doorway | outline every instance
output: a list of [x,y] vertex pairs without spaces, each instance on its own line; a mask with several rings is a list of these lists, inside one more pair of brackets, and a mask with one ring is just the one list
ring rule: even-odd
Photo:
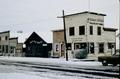
[[90,43],[89,46],[90,44],[90,54],[94,54],[94,43]]

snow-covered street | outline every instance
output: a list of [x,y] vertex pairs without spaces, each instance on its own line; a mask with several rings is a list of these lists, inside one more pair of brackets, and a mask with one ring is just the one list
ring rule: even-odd
[[[110,75],[119,75],[119,67],[108,66],[104,67],[100,62],[94,61],[89,61],[75,60],[65,61],[65,59],[61,59],[43,58],[33,58],[15,57],[0,57],[0,79],[99,79],[119,79],[116,77],[109,76]],[[108,74],[108,76],[107,75],[97,75],[97,73],[104,74]],[[91,74],[91,73],[95,73],[96,74]]]

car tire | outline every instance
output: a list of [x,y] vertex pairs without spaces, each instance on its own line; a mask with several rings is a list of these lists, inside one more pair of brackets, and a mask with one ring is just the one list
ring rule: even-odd
[[108,64],[106,60],[103,60],[102,63],[103,66],[108,66]]

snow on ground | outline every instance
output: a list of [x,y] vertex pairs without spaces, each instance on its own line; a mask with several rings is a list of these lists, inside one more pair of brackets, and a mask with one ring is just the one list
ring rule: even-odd
[[78,61],[74,60],[76,61],[72,60],[66,61],[63,57],[62,59],[58,58],[41,58],[27,57],[0,57],[0,60],[13,61],[24,62],[28,62],[35,63],[33,62],[39,63],[50,64],[54,64],[58,65],[56,64],[63,65],[67,65],[71,66],[69,65],[73,66],[71,65],[84,66],[99,66],[102,64],[100,62],[94,61],[95,62],[91,61]]
[[41,64],[45,65],[56,66],[66,67],[73,68],[85,68],[100,69],[120,69],[118,67],[108,66],[102,66],[102,63],[97,61],[88,61],[88,58],[87,61],[80,59],[82,60],[78,59],[80,60],[74,59],[72,59],[68,61],[65,60],[65,58],[42,58],[28,57],[0,57],[0,60],[9,61],[21,62],[25,62],[30,63],[43,65]]
[[[67,75],[63,75],[59,73],[55,73],[45,72],[35,72],[30,69],[25,68],[22,69],[24,70],[19,70],[17,67],[13,66],[7,66],[3,65],[5,66],[1,65],[0,66],[0,79],[88,79],[88,78],[73,76]],[[27,71],[25,70],[27,69]]]
[[97,61],[90,61],[86,60],[88,61],[82,60],[78,60],[74,59],[67,61],[66,62],[65,58],[42,58],[28,57],[0,57],[0,60],[9,61],[20,62],[35,64],[47,66],[59,67],[64,68],[70,68],[70,69],[74,68],[78,69],[78,68],[93,69],[97,69],[98,71],[98,69],[102,70],[100,69],[104,70],[108,69],[109,70],[118,71],[119,69],[119,67],[118,66],[112,67],[114,66],[102,66],[102,63]]
[[78,73],[72,73],[68,72],[56,71],[45,69],[40,69],[25,67],[10,65],[0,65],[0,79],[118,79],[116,78],[106,77],[91,75],[87,74],[86,76],[86,74]]
[[9,73],[5,74],[7,73],[4,73],[0,74],[0,79],[48,79],[50,78],[45,78],[44,76],[44,78],[37,76],[27,74],[19,73]]
[[[26,68],[23,67],[10,65],[0,65],[0,79],[99,79],[97,78],[102,79],[116,79],[114,78],[108,78],[92,75],[75,73],[71,73],[59,71],[55,71],[44,69],[37,69],[26,67],[28,68],[24,67]],[[95,68],[107,68],[110,66],[106,67],[103,67],[100,62],[94,61],[89,61],[77,60],[73,60],[65,61],[65,59],[61,58],[63,59],[51,58],[42,58],[26,57],[0,57],[0,60],[9,61],[22,62],[42,64],[58,66],[71,67],[84,67],[86,68],[90,66],[90,67]],[[117,67],[113,67],[111,68],[115,68]]]

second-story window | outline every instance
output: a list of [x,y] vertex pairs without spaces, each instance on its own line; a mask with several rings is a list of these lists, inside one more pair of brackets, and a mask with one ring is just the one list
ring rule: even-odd
[[5,40],[8,40],[8,36],[5,36]]
[[74,32],[74,27],[70,27],[69,30],[69,35],[72,36],[73,36],[75,31]]
[[101,27],[97,27],[97,34],[100,35],[101,35]]
[[85,35],[85,26],[79,26],[79,35]]
[[90,35],[93,35],[93,26],[90,26]]

